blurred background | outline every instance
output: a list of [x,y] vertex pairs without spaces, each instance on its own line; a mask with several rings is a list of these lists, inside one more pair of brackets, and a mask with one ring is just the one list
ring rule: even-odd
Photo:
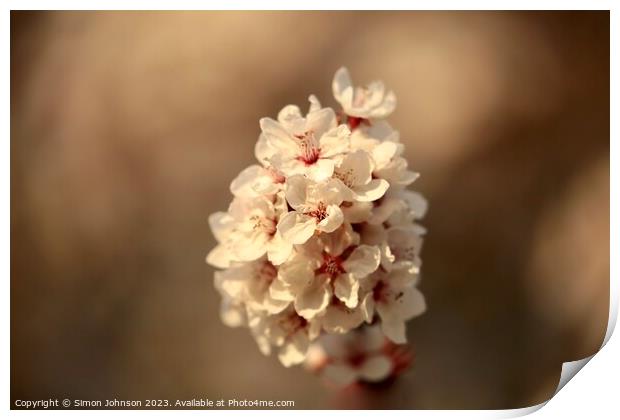
[[[11,399],[68,398],[76,399],[218,398],[295,400],[297,408],[393,408],[492,409],[524,407],[549,399],[557,385],[562,362],[586,357],[599,349],[607,328],[609,293],[609,13],[600,12],[12,12],[11,25]],[[219,297],[212,285],[213,270],[203,260],[215,243],[207,223],[208,214],[225,209],[231,199],[228,183],[252,161],[259,117],[276,115],[281,107],[292,102],[306,108],[308,95],[315,92],[325,105],[336,105],[331,97],[331,77],[340,65],[347,65],[358,85],[380,78],[397,93],[399,104],[390,121],[400,131],[411,167],[423,174],[413,187],[429,199],[422,283],[429,311],[409,324],[408,335],[416,354],[416,367],[389,387],[337,393],[300,368],[284,369],[275,358],[262,357],[247,330],[225,328],[218,318]]]

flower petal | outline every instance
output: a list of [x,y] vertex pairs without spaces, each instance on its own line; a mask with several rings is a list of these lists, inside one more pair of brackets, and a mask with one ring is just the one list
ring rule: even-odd
[[351,308],[355,308],[358,304],[358,300],[359,282],[352,274],[348,273],[344,273],[339,275],[334,282],[334,293],[347,307]]
[[359,202],[355,201],[346,203],[341,207],[346,221],[350,223],[361,223],[366,221],[370,218],[372,214],[373,204],[370,202]]
[[231,253],[229,249],[223,245],[219,244],[214,248],[210,251],[206,258],[206,262],[211,265],[217,268],[223,269],[229,267],[231,262]]
[[386,337],[396,344],[403,344],[407,342],[405,328],[405,322],[397,320],[392,320],[388,321],[382,320],[381,325],[382,330]]
[[347,152],[350,147],[350,130],[346,125],[342,124],[330,130],[319,138],[319,143],[321,151],[320,155],[325,158],[332,157]]
[[220,244],[226,241],[230,232],[233,228],[234,224],[234,220],[232,216],[225,212],[217,212],[210,215],[208,221],[210,227],[216,239]]
[[428,208],[428,202],[420,193],[412,191],[406,190],[402,193],[405,200],[414,214],[414,219],[420,219],[424,217]]
[[312,180],[319,182],[327,179],[331,177],[334,171],[334,161],[330,159],[319,159],[313,164],[306,167],[305,172],[308,177]]
[[281,217],[276,229],[282,236],[284,240],[292,244],[303,244],[313,235],[317,226],[316,219],[296,212],[290,212]]
[[275,265],[279,265],[285,262],[291,254],[293,248],[292,244],[284,240],[283,236],[277,231],[268,245],[267,252],[268,257],[269,261]]
[[231,182],[230,189],[233,195],[240,197],[254,197],[258,195],[253,186],[258,183],[260,178],[264,177],[265,170],[262,166],[256,165],[251,165],[245,169]]
[[392,158],[396,156],[399,150],[399,143],[394,142],[390,141],[385,141],[378,144],[372,151],[372,157],[375,163],[377,169],[383,168],[389,164]]
[[285,194],[287,202],[295,209],[297,209],[305,203],[307,198],[307,190],[309,183],[308,179],[302,175],[293,175],[288,178],[286,182],[287,185]]
[[310,107],[309,108],[308,113],[311,113],[319,110],[321,107],[320,101],[318,99],[315,95],[309,95],[308,99],[310,103]]
[[371,181],[371,172],[372,174],[371,160],[368,154],[362,150],[358,150],[345,156],[341,163],[335,171],[335,173],[341,177],[341,179],[345,179],[346,184],[355,190],[357,185],[365,185]]
[[347,365],[341,364],[335,364],[331,363],[326,366],[323,370],[322,374],[327,380],[340,387],[344,387],[351,384],[357,380],[357,375],[356,371]]
[[[288,294],[292,293],[291,296],[295,296],[311,285],[315,279],[314,271],[317,266],[317,262],[309,259],[302,254],[297,254],[284,264],[279,267],[277,280],[272,283],[271,289],[277,286],[280,287],[279,281],[284,282],[280,294],[274,294],[272,289],[272,296],[277,299],[287,299]],[[289,292],[284,292],[285,288]]]
[[321,139],[322,136],[336,126],[336,117],[334,111],[330,108],[322,108],[315,111],[309,112],[306,117],[306,131],[312,131],[314,135],[317,139]]
[[331,334],[343,334],[361,325],[364,321],[362,312],[358,309],[353,310],[340,303],[332,304],[328,306],[324,316],[322,317],[323,327],[325,331]]
[[426,305],[424,297],[420,291],[413,287],[409,287],[401,290],[392,289],[386,295],[387,301],[381,301],[376,303],[376,308],[383,322],[405,321],[421,314],[426,310]]
[[354,191],[356,194],[356,200],[363,202],[369,202],[377,200],[383,196],[389,188],[389,184],[386,180],[382,179],[373,179],[368,183],[364,185],[355,186]]
[[374,315],[374,309],[375,303],[372,297],[372,293],[368,293],[362,300],[360,304],[360,311],[364,319],[367,323],[371,323],[373,319]]
[[309,341],[304,331],[298,331],[288,340],[285,343],[281,348],[278,355],[279,360],[286,368],[303,362],[308,351]]
[[371,357],[366,360],[359,369],[359,373],[360,377],[368,381],[375,382],[381,381],[389,376],[392,370],[392,365],[391,361],[387,357],[382,355]]
[[280,123],[270,118],[262,118],[259,122],[262,132],[266,139],[269,146],[286,155],[291,155],[295,153],[298,148],[294,138],[288,133]]
[[[329,205],[326,210],[328,215],[316,225],[317,229],[324,232],[332,232],[342,225],[344,220],[344,216],[339,206],[335,205]],[[303,243],[302,241],[298,243]]]
[[362,278],[375,271],[379,265],[380,261],[380,252],[379,247],[367,245],[359,245],[344,262],[343,267],[347,272],[353,274],[357,279]]
[[226,326],[233,327],[239,327],[245,325],[246,317],[242,307],[238,305],[233,304],[228,299],[223,299],[220,306],[220,317],[222,321]]
[[353,95],[353,89],[352,85],[351,78],[348,71],[345,67],[340,67],[336,72],[332,84],[332,88],[333,94],[336,100],[343,106],[350,106],[352,101]]
[[285,124],[292,120],[297,120],[303,118],[300,110],[298,106],[294,105],[286,105],[278,114],[277,119],[279,123]]
[[294,303],[295,309],[298,314],[306,319],[312,319],[326,308],[331,298],[331,293],[326,282],[316,281],[307,288],[297,297]]

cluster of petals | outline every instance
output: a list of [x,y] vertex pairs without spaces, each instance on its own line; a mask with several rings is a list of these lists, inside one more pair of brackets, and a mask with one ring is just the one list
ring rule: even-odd
[[[209,223],[218,244],[207,255],[207,262],[216,268],[215,287],[221,295],[221,318],[227,326],[248,328],[264,355],[276,353],[283,365],[290,366],[308,362],[314,351],[332,340],[347,343],[367,330],[373,333],[364,340],[406,344],[405,323],[426,311],[425,298],[417,288],[421,263],[419,256],[425,231],[418,221],[426,212],[426,202],[420,194],[406,189],[419,175],[409,169],[399,134],[384,120],[395,110],[396,100],[393,91],[387,91],[382,82],[373,82],[365,87],[355,87],[346,68],[337,70],[332,85],[334,97],[340,106],[338,110],[323,106],[314,95],[309,98],[310,106],[305,116],[296,105],[286,105],[275,118],[260,119],[261,132],[255,147],[256,163],[243,170],[232,182],[230,188],[233,198],[227,210],[210,215]],[[384,359],[369,358],[366,364],[357,366],[355,371],[339,365],[326,371],[348,381],[356,379],[379,380],[393,370]]]

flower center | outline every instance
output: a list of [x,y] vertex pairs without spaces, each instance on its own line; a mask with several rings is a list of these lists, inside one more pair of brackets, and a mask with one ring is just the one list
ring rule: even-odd
[[277,269],[272,263],[268,261],[264,261],[257,269],[255,275],[258,282],[267,286],[271,284],[277,275]]
[[320,222],[326,218],[328,214],[326,206],[323,202],[319,202],[317,205],[316,209],[306,213],[305,214],[312,217],[316,218],[318,222]]
[[375,286],[372,291],[375,302],[385,302],[387,297],[387,295],[386,297],[388,291],[387,286],[383,281],[379,281]]
[[329,254],[324,252],[323,255],[323,262],[321,266],[317,270],[317,274],[327,274],[331,279],[339,274],[344,273],[345,271],[342,265],[342,260],[339,256],[335,257]]
[[366,125],[370,125],[370,121],[367,119],[359,117],[347,116],[347,123],[351,131],[355,130],[357,128],[362,124]]
[[308,165],[314,164],[319,159],[320,153],[320,149],[319,144],[315,136],[313,131],[308,131],[300,135],[294,135],[299,141],[300,154],[297,159]]
[[343,182],[347,187],[352,188],[355,182],[355,177],[353,169],[349,168],[351,169],[349,169],[345,171],[341,171],[337,169],[334,174],[334,178],[335,177]]
[[254,215],[249,218],[253,224],[252,228],[254,231],[259,230],[263,231],[266,235],[272,236],[276,233],[277,227],[275,220],[258,216],[260,215]]
[[281,184],[285,182],[286,179],[284,175],[273,167],[270,167],[266,170],[268,170],[269,174],[273,180],[273,182],[277,184]]
[[291,313],[290,315],[280,319],[278,323],[283,330],[286,331],[288,337],[292,336],[298,331],[306,327],[307,323],[307,320],[300,316],[296,313]]
[[395,247],[391,250],[394,256],[397,260],[407,260],[411,261],[415,260],[416,254],[416,250],[414,246],[411,246],[407,247]]

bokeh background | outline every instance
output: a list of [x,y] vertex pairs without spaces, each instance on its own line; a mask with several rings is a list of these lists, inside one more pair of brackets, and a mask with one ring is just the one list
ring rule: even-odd
[[[297,408],[517,408],[549,399],[557,385],[562,362],[589,356],[599,349],[607,326],[609,289],[609,12],[12,12],[11,17],[11,398],[147,399],[235,398],[295,400]],[[215,243],[207,224],[208,215],[228,206],[228,182],[252,161],[260,116],[273,116],[288,102],[306,106],[310,92],[332,106],[330,85],[334,71],[345,64],[359,84],[381,77],[398,95],[399,105],[390,122],[401,131],[410,165],[423,175],[413,186],[430,200],[421,290],[427,295],[428,313],[410,323],[408,334],[416,353],[416,368],[389,387],[337,393],[299,368],[282,368],[276,359],[261,356],[247,331],[223,327],[218,316],[218,298],[204,256]]]

